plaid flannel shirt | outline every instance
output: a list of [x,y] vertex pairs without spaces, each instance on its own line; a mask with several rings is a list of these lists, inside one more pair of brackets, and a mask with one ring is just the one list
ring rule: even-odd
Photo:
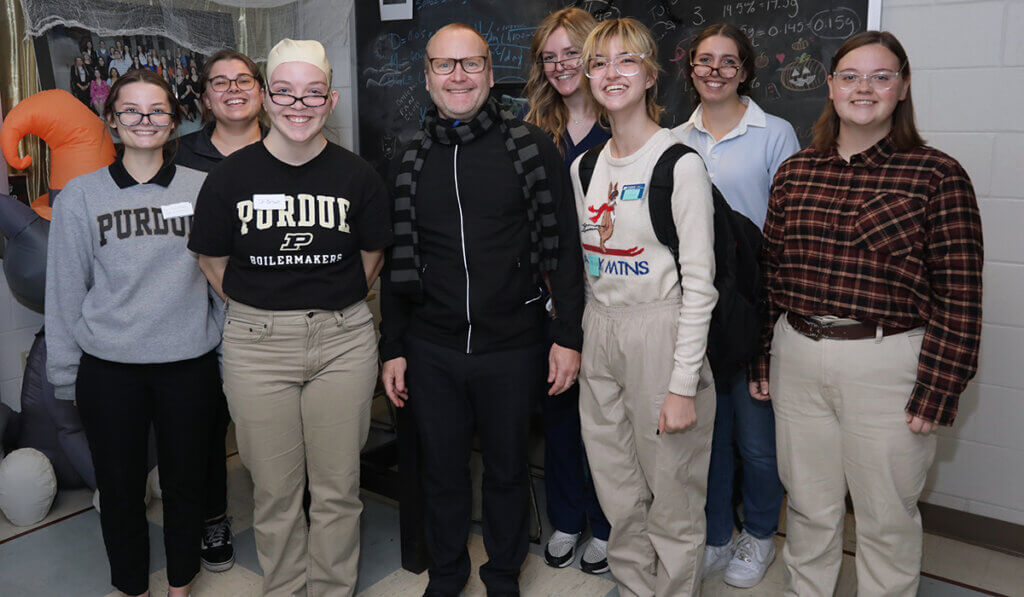
[[956,415],[959,396],[976,371],[981,329],[983,244],[979,211],[970,179],[958,162],[940,151],[924,146],[900,152],[888,137],[846,162],[834,149],[824,155],[808,147],[782,164],[773,183],[764,234],[762,267],[770,314],[763,330],[761,352],[751,367],[751,380],[767,380],[773,324],[786,311],[805,316],[834,315],[897,328],[926,327],[914,387],[906,407],[906,412],[943,425],[951,425]]

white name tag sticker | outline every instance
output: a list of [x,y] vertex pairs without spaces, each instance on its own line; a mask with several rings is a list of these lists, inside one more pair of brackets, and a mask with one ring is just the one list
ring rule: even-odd
[[168,219],[182,217],[190,216],[194,214],[193,204],[186,202],[181,202],[179,203],[169,204],[161,206],[161,212],[164,219]]
[[253,201],[254,209],[259,210],[281,210],[286,208],[286,195],[282,194],[253,194]]

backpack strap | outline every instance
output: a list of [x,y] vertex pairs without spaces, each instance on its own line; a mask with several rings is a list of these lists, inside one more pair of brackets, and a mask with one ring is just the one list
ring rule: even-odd
[[672,145],[665,150],[659,158],[652,172],[648,197],[648,204],[652,225],[658,240],[669,249],[673,256],[678,270],[678,237],[672,212],[672,195],[674,187],[674,168],[679,158],[695,150],[685,145],[676,143]]
[[579,165],[578,171],[583,192],[585,196],[586,194],[596,166],[596,162],[601,151],[605,147],[605,142],[591,148],[584,153]]

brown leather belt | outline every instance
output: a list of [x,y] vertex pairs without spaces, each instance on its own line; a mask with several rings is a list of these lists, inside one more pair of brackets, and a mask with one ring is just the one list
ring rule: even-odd
[[[819,340],[823,338],[847,340],[855,340],[871,338],[875,338],[878,325],[870,323],[843,324],[821,323],[815,320],[787,311],[787,319],[794,329],[803,335],[814,340]],[[883,331],[882,336],[888,336],[905,332],[913,328],[900,328],[881,326]]]

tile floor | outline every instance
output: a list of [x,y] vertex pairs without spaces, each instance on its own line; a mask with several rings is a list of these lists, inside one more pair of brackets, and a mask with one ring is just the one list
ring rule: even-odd
[[[119,594],[111,591],[97,512],[91,508],[92,494],[84,490],[60,492],[46,520],[30,528],[13,527],[0,515],[0,597],[73,596],[86,597]],[[925,535],[923,577],[919,593],[923,597],[972,597],[986,595],[1024,596],[1024,559],[936,536]],[[358,593],[362,597],[420,596],[426,584],[426,575],[414,575],[400,568],[398,512],[395,502],[364,492],[364,509],[361,528],[362,547]],[[230,571],[218,574],[202,573],[193,588],[195,596],[244,597],[259,595],[261,576],[256,556],[252,527],[251,480],[236,454],[228,459],[230,510],[233,521],[238,562]],[[590,576],[573,567],[556,571],[543,564],[543,546],[530,544],[530,553],[522,571],[521,585],[524,596],[583,596],[612,597],[618,595],[611,575]],[[704,596],[780,596],[784,573],[779,556],[760,585],[750,590],[735,589],[723,584],[721,571],[704,581]],[[161,516],[159,500],[152,500],[149,509],[152,569],[151,588],[156,596],[166,591],[165,564],[160,532]],[[845,555],[837,593],[839,597],[855,596],[853,520],[849,517],[846,524]],[[485,559],[481,536],[473,534],[470,541],[470,552],[476,567]],[[463,594],[475,597],[485,595],[478,578],[473,577]],[[535,480],[539,500],[543,500],[542,481]],[[781,550],[784,537],[776,536],[777,547]],[[550,526],[544,521],[545,532],[550,532]]]

